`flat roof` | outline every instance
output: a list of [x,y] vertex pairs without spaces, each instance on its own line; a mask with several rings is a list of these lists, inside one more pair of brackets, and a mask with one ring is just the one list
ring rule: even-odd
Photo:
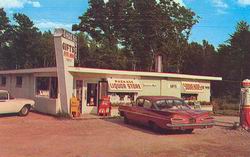
[[[169,73],[151,72],[133,71],[121,70],[101,69],[95,68],[75,67],[68,67],[69,72],[74,73],[82,73],[97,74],[101,74],[120,75],[141,76],[150,77],[155,77],[174,78],[186,79],[205,80],[218,81],[222,80],[222,77],[203,76],[197,75],[181,74],[173,73]],[[44,73],[57,72],[57,68],[55,67],[48,67],[44,68],[40,68],[26,69],[8,70],[4,70],[0,71],[0,75],[9,74],[20,74],[39,73]]]
[[102,74],[119,75],[125,75],[138,76],[155,77],[175,78],[187,79],[204,80],[209,80],[218,81],[222,80],[222,77],[203,76],[195,75],[182,74],[170,73],[151,72],[133,71],[119,70],[101,69],[93,68],[75,67],[68,67],[69,72],[74,73],[85,73],[98,74]]
[[22,74],[37,73],[44,73],[57,72],[57,68],[55,67],[48,67],[44,68],[40,68],[26,69],[22,69],[8,70],[4,70],[0,71],[0,74]]

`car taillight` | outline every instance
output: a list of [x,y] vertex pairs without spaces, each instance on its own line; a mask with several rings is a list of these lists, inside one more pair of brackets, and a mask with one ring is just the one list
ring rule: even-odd
[[196,119],[194,118],[189,118],[189,123],[196,123]]

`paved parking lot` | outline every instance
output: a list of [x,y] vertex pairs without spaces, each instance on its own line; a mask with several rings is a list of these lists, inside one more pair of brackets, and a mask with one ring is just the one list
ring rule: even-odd
[[217,117],[218,125],[212,129],[200,130],[195,130],[193,134],[156,134],[152,132],[147,128],[135,125],[124,125],[122,119],[110,119],[106,120],[100,119],[76,120],[60,120],[50,116],[40,115],[41,114],[31,113],[27,117],[9,116],[4,116],[0,117],[0,157],[87,157],[161,157],[172,156],[183,157],[205,157],[209,156],[232,157],[249,157],[250,151],[250,133],[240,130],[231,130],[228,126],[233,122],[239,120],[235,117]]

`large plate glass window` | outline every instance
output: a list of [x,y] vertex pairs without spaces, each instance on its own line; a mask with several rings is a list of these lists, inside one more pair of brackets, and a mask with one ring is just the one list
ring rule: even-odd
[[53,98],[51,99],[57,98],[58,92],[58,82],[57,77],[36,77],[36,95],[39,96]]

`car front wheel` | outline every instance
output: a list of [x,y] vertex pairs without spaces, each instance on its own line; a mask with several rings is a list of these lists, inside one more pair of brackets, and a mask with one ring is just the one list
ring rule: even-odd
[[25,116],[29,114],[29,107],[27,105],[25,106],[20,110],[19,115],[21,116]]

